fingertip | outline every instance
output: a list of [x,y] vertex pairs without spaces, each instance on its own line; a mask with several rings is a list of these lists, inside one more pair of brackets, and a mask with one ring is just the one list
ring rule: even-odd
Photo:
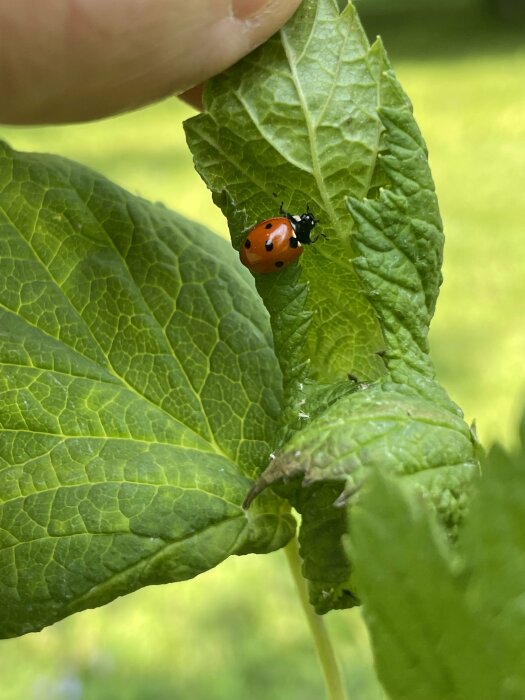
[[[203,93],[206,80],[228,68],[253,50],[276,32],[294,12],[300,4],[302,0],[231,0],[231,13],[217,22],[213,32],[215,38],[207,43],[216,46],[228,47],[227,51],[223,51],[222,56],[223,63],[219,69],[209,70],[213,65],[213,49],[207,49],[206,53],[209,63],[203,66],[202,81],[193,87],[183,91],[179,96],[182,100],[199,111],[204,110],[203,99]],[[224,59],[229,52],[228,60]]]
[[287,0],[280,0],[276,3],[275,0],[231,0],[231,10],[232,16],[239,20],[245,20],[253,18],[260,14],[262,12],[267,12],[271,6],[282,5],[286,4]]
[[299,6],[302,0],[232,0],[232,8],[235,19],[244,23],[253,43],[252,49],[274,34],[292,15]]
[[279,30],[291,16],[300,4],[302,0],[230,0],[231,13],[217,20],[200,46],[196,47],[192,63],[196,70],[201,69],[199,84],[227,69],[250,53]]

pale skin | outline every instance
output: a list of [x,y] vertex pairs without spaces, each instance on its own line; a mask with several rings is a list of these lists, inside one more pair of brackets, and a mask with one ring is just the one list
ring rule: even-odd
[[278,30],[299,6],[301,0],[0,0],[0,84],[3,88],[0,103],[0,122],[15,124],[46,124],[92,120],[139,107],[173,94],[184,95],[187,100],[199,107],[202,84],[246,55]]

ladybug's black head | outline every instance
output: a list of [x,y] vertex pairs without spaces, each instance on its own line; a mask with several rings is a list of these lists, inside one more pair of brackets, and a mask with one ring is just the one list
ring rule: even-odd
[[311,237],[311,232],[318,221],[308,210],[307,212],[299,216],[294,216],[291,218],[291,222],[294,229],[295,235],[301,244],[306,245],[314,242]]

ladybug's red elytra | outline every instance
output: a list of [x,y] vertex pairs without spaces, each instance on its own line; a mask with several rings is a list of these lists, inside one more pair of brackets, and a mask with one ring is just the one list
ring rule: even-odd
[[311,239],[311,231],[318,222],[308,209],[306,213],[299,215],[293,215],[283,210],[281,205],[280,212],[281,216],[267,219],[257,224],[248,232],[240,251],[240,259],[242,264],[255,273],[264,274],[275,272],[288,266],[302,254],[304,245],[308,245],[315,242],[318,237]]

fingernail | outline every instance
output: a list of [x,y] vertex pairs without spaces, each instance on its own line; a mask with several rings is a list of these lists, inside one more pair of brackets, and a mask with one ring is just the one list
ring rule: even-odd
[[245,20],[250,18],[256,15],[268,4],[268,0],[232,0],[232,14],[236,19]]

